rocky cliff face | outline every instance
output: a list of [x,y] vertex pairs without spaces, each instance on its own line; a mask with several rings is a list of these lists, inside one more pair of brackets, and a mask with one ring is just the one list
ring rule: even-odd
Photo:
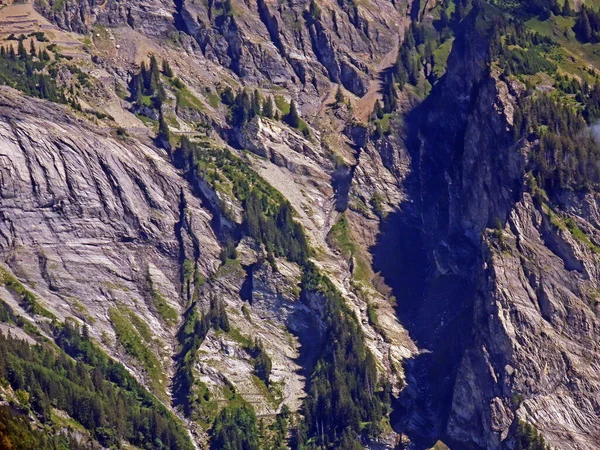
[[[405,430],[417,447],[432,445],[441,435],[452,448],[512,448],[511,437],[518,420],[534,423],[553,448],[585,448],[597,442],[598,394],[595,386],[598,373],[594,363],[598,320],[594,291],[596,266],[595,244],[567,229],[558,214],[573,218],[587,235],[596,237],[594,196],[565,195],[557,212],[531,198],[526,171],[528,147],[512,138],[513,108],[523,90],[517,85],[508,85],[486,69],[487,39],[473,22],[454,44],[445,79],[407,119],[412,124],[405,141],[413,162],[405,184],[409,200],[384,228],[376,264],[398,294],[398,312],[412,337],[429,352],[418,356],[407,366],[408,387],[401,394],[395,419],[397,430]],[[391,256],[409,252],[392,264]]]
[[[206,178],[190,177],[171,155],[147,139],[155,124],[146,129],[132,112],[155,120],[166,117],[176,142],[188,137],[211,148],[228,148],[287,200],[307,234],[316,266],[328,275],[357,321],[381,378],[390,381],[395,398],[388,428],[375,440],[361,442],[369,448],[430,448],[440,439],[454,449],[513,449],[519,419],[534,425],[555,449],[593,448],[600,439],[598,373],[600,216],[597,195],[565,192],[550,206],[536,192],[528,172],[529,143],[514,138],[514,110],[525,90],[519,83],[507,81],[489,62],[489,30],[481,15],[471,14],[457,30],[445,74],[427,96],[407,90],[398,95],[399,111],[389,115],[390,132],[375,140],[369,118],[386,73],[390,72],[410,15],[431,23],[434,4],[410,5],[378,0],[363,2],[214,2],[65,1],[37,2],[36,9],[60,28],[92,37],[91,62],[80,63],[96,90],[93,105],[115,114],[114,124],[99,126],[85,114],[23,96],[5,87],[0,90],[0,237],[0,298],[50,336],[50,316],[87,323],[93,339],[182,417],[177,390],[182,364],[188,357],[195,382],[191,392],[204,407],[184,418],[198,447],[208,447],[207,426],[234,390],[269,424],[287,408],[298,413],[310,385],[310,369],[327,334],[322,291],[299,296],[303,267],[270,254],[259,242],[241,235],[245,204],[213,169],[194,162]],[[218,101],[224,86],[254,88],[276,100],[277,115],[284,115],[291,99],[296,99],[307,125],[305,134],[274,118],[254,117],[233,127],[230,106]],[[128,95],[118,94],[132,79],[132,72],[150,52],[171,62],[185,89],[168,80],[163,109],[132,107]],[[222,301],[233,331],[210,329],[189,357],[181,352],[188,318],[208,312],[215,297]],[[271,387],[257,379],[250,343],[258,337],[272,361]],[[35,314],[6,280],[14,278],[51,314]],[[230,231],[235,239],[235,260],[224,258]],[[344,100],[334,99],[338,84]]]
[[[298,356],[298,336],[315,333],[312,323],[317,318],[297,298],[299,271],[281,261],[279,274],[256,262],[256,251],[248,247],[240,248],[241,259],[248,271],[238,264],[219,269],[220,243],[213,231],[210,204],[203,204],[184,177],[173,168],[165,152],[131,138],[120,139],[74,118],[59,107],[33,100],[25,100],[13,90],[2,89],[1,193],[2,197],[2,272],[17,277],[40,304],[59,320],[74,317],[89,325],[91,335],[149,386],[158,397],[166,400],[171,394],[171,381],[176,369],[173,358],[177,355],[177,332],[192,292],[208,279],[200,293],[199,310],[208,310],[210,296],[217,294],[224,299],[231,323],[241,336],[262,339],[273,362],[272,381],[280,386],[280,398],[269,400],[256,382],[248,353],[239,343],[218,335],[209,335],[200,350],[197,370],[206,384],[217,391],[226,380],[263,415],[275,415],[284,404],[296,411],[304,391],[304,379],[295,360]],[[30,319],[47,334],[46,319],[30,312],[20,297],[3,285],[0,289],[0,296],[17,312]],[[119,316],[133,324],[154,356],[147,357],[130,351]],[[242,314],[242,305],[249,300],[252,306],[247,314]],[[143,329],[152,329],[152,336],[144,336]]]
[[[73,316],[95,325],[89,329],[93,336],[117,353],[121,352],[112,330],[109,311],[112,307],[133,311],[154,330],[155,350],[169,374],[175,324],[162,319],[147,286],[151,283],[154,292],[166,299],[166,306],[181,314],[184,306],[181,302],[180,258],[184,255],[192,257],[200,249],[198,270],[206,277],[216,270],[219,246],[210,226],[210,215],[171,166],[164,163],[166,155],[155,148],[133,140],[119,140],[74,118],[58,108],[39,101],[25,101],[13,91],[2,89],[2,257],[4,268],[17,276],[35,293],[44,307],[61,319]],[[2,297],[18,310],[26,313],[10,293],[3,289]]]
[[[180,38],[191,37],[194,41],[189,49],[198,56],[229,69],[246,84],[266,86],[271,83],[295,93],[302,92],[302,100],[316,108],[320,105],[315,100],[328,92],[331,82],[341,84],[352,93],[361,96],[367,92],[375,63],[384,55],[396,49],[398,32],[405,20],[403,12],[385,0],[360,5],[332,2],[321,4],[313,15],[308,10],[309,2],[275,3],[260,0],[256,2],[210,2],[177,1],[173,4],[162,2],[110,2],[101,4],[94,2],[53,2],[39,1],[36,5],[40,12],[64,29],[81,33],[90,32],[95,25],[115,27],[128,25],[146,36],[156,38]],[[404,13],[408,6],[402,5]]]

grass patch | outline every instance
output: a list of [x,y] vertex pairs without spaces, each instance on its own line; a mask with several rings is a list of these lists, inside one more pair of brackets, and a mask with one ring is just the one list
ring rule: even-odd
[[158,121],[155,120],[145,116],[138,113],[134,115],[145,124],[144,125],[148,127],[153,129],[154,133],[158,130]]
[[290,109],[290,105],[282,95],[276,95],[274,99],[275,103],[275,104],[279,110],[284,114],[282,115],[286,115],[289,113]]
[[219,411],[218,401],[213,400],[213,395],[206,384],[199,380],[195,380],[193,388],[194,402],[196,406],[192,415],[193,419],[199,422],[203,429],[209,429]]
[[435,75],[438,80],[444,74],[446,70],[447,60],[451,50],[454,40],[454,36],[453,38],[448,39],[442,44],[433,52],[434,56],[434,66],[433,71]]
[[384,114],[384,116],[380,119],[376,119],[374,122],[376,126],[378,124],[383,134],[386,135],[390,134],[391,130],[390,121],[392,114]]
[[178,129],[180,128],[179,123],[177,119],[174,115],[168,114],[164,116],[169,127],[173,128]]
[[148,107],[153,108],[154,106],[152,99],[152,97],[148,95],[141,95],[140,98],[140,104],[141,104]]
[[591,43],[583,44],[577,40],[572,30],[575,21],[574,17],[551,16],[550,18],[544,21],[534,18],[526,22],[527,27],[543,36],[549,37],[555,40],[560,46],[553,50],[548,54],[549,58],[555,61],[560,69],[571,74],[575,74],[589,82],[594,80],[594,77],[589,74],[587,69],[591,64],[596,67],[600,67],[600,45]]
[[241,332],[236,328],[232,327],[228,333],[227,334],[229,337],[239,344],[242,348],[246,349],[251,347],[252,343],[251,339],[241,334]]
[[342,214],[338,220],[331,229],[327,237],[327,242],[333,247],[339,250],[343,257],[347,260],[352,259],[354,264],[352,275],[355,280],[369,281],[371,272],[369,264],[361,255],[360,249],[354,240],[350,226],[345,214]]
[[209,88],[205,88],[203,92],[203,94],[207,101],[209,105],[215,109],[219,107],[221,101],[219,95],[214,92]]
[[224,264],[220,266],[215,274],[215,278],[225,277],[236,274],[242,276],[245,272],[241,264],[238,260],[234,259],[227,259]]
[[555,213],[547,204],[543,204],[543,210],[547,215],[552,225],[557,228],[567,231],[568,230],[575,239],[582,243],[591,250],[594,254],[600,254],[600,247],[594,244],[590,239],[578,225],[573,218],[569,217],[564,218]]
[[349,224],[345,214],[343,213],[331,229],[327,237],[328,243],[339,251],[345,259],[350,259],[356,251],[356,245],[352,238]]
[[52,6],[52,10],[53,12],[57,12],[62,10],[65,3],[65,0],[55,0]]
[[153,304],[162,320],[170,324],[175,324],[178,318],[178,314],[176,310],[168,304],[167,300],[162,295],[160,292],[152,288],[150,292]]
[[579,227],[575,221],[571,217],[567,217],[564,221],[567,228],[570,232],[574,238],[581,242],[586,246],[593,252],[600,255],[600,247],[594,244],[584,232]]
[[142,337],[146,343],[151,343],[152,341],[153,334],[149,326],[145,321],[132,311],[127,310],[128,315],[131,321],[131,322]]
[[[132,324],[132,317],[138,317],[130,311],[127,317],[123,314],[115,307],[109,308],[109,317],[118,340],[123,346],[128,354],[140,362],[151,381],[151,385],[154,391],[161,394],[164,398],[164,386],[165,380],[162,371],[162,367],[155,355],[147,344],[151,341],[152,334],[147,324],[141,325],[140,323],[141,319]],[[139,329],[144,330],[140,333]]]
[[192,109],[202,111],[205,109],[203,103],[193,94],[185,87],[177,89],[176,97],[177,101],[177,107]]

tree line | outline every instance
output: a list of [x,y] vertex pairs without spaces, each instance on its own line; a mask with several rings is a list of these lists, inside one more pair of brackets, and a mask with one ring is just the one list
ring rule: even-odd
[[68,101],[64,89],[59,87],[56,82],[55,78],[44,72],[44,70],[51,58],[45,49],[36,50],[34,42],[32,39],[30,50],[27,50],[22,39],[19,39],[16,51],[12,44],[5,46],[0,46],[0,84],[6,85],[14,88],[30,96],[48,100],[53,102],[66,104]]
[[298,129],[306,136],[310,134],[307,124],[302,120],[294,100],[292,99],[289,106],[289,110],[286,114],[281,114],[275,105],[272,96],[266,96],[264,99],[256,88],[251,94],[247,88],[241,89],[236,93],[228,86],[222,90],[220,97],[221,102],[229,108],[228,120],[231,125],[235,127],[240,127],[257,116],[275,120],[282,120],[291,127]]
[[53,422],[52,407],[62,410],[88,430],[92,438],[105,447],[115,446],[125,441],[144,449],[170,449],[193,450],[192,445],[184,429],[176,418],[153,396],[138,383],[121,364],[114,362],[92,342],[85,327],[82,331],[74,322],[68,321],[61,325],[54,324],[55,341],[58,347],[54,348],[45,343],[33,345],[0,334],[0,378],[10,385],[14,391],[24,393],[22,406],[34,414],[41,423],[51,426]]

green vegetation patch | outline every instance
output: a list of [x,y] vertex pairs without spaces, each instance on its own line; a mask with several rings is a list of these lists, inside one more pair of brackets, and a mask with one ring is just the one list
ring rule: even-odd
[[454,37],[452,37],[443,42],[438,48],[433,51],[434,62],[434,66],[433,70],[435,75],[438,79],[442,77],[445,72],[448,58],[454,42]]
[[345,259],[351,258],[354,254],[356,250],[356,245],[352,237],[349,223],[345,214],[342,214],[331,229],[328,235],[328,243],[339,250],[342,255]]
[[[389,412],[391,387],[388,382],[379,383],[375,360],[366,346],[363,333],[356,317],[346,304],[341,294],[329,278],[320,273],[314,265],[309,263],[305,265],[302,280],[303,293],[312,292],[320,293],[324,302],[324,319],[326,323],[327,334],[324,341],[329,344],[324,346],[312,372],[307,397],[304,404],[305,412],[310,419],[308,425],[308,436],[313,438],[315,444],[329,447],[337,443],[344,449],[346,443],[355,441],[360,434],[376,435],[380,432],[384,416]],[[319,401],[325,398],[338,398],[339,402],[324,404]]]
[[185,108],[194,109],[202,112],[205,108],[202,102],[190,91],[185,87],[184,88],[178,89],[176,95],[177,102],[177,106],[181,108]]
[[205,88],[203,91],[203,95],[207,100],[210,106],[214,108],[218,108],[221,102],[220,96],[216,93],[210,88]]
[[281,95],[276,95],[274,99],[276,107],[280,110],[283,115],[285,115],[289,114],[290,110],[290,103]]
[[[178,335],[178,340],[181,346],[180,352],[177,358],[177,366],[174,387],[176,399],[176,405],[182,407],[185,414],[193,419],[203,421],[207,427],[213,415],[207,413],[207,403],[211,402],[210,393],[204,384],[196,379],[193,368],[198,350],[211,328],[217,331],[230,332],[230,327],[228,318],[223,301],[211,296],[208,314],[199,313],[197,303],[193,304],[185,315],[184,323]],[[210,405],[210,410],[214,412],[214,407]]]
[[0,267],[0,281],[11,293],[17,297],[21,306],[29,313],[36,315],[38,315],[52,319],[56,319],[56,316],[42,306],[37,299],[37,297],[23,285],[20,281],[4,268]]
[[548,217],[552,225],[557,228],[564,230],[568,230],[574,238],[585,245],[589,249],[596,254],[600,254],[600,247],[594,244],[590,239],[578,225],[574,219],[570,217],[562,217],[554,212],[550,206],[544,203],[542,206],[544,212]]
[[[148,277],[147,282],[147,287],[151,297],[153,305],[160,317],[163,321],[171,325],[175,324],[178,319],[178,313],[174,308],[170,306],[165,297],[155,288],[153,283],[150,277]],[[193,271],[193,264],[191,269]]]
[[[133,313],[128,311],[126,316],[116,306],[109,308],[109,317],[116,335],[118,341],[125,349],[127,353],[141,363],[152,383],[153,387],[157,393],[164,394],[165,384],[165,380],[161,365],[156,356],[150,348],[148,344],[150,344],[152,335],[151,331],[145,322],[144,322]],[[138,320],[133,319],[135,316]]]
[[230,449],[237,448],[247,450],[258,450],[261,448],[256,421],[256,416],[253,407],[243,401],[241,404],[227,405],[219,414],[215,420],[212,431],[211,444],[211,450]]
[[[84,448],[61,443],[61,434],[56,432],[56,416],[54,408],[64,412],[89,432],[91,436],[105,448],[115,448],[125,442],[143,449],[157,448],[157,442],[170,443],[170,448],[189,450],[194,448],[185,429],[174,415],[135,380],[123,366],[111,359],[92,342],[86,328],[82,332],[72,321],[54,327],[56,347],[47,343],[31,346],[21,340],[0,336],[0,354],[7,356],[0,359],[0,380],[9,384],[13,390],[20,393],[22,414],[35,416],[41,425],[40,433],[45,434],[45,438],[29,429],[30,417],[22,421],[14,407],[8,414],[0,406],[0,443],[10,442],[16,448],[39,449]],[[22,442],[26,443],[24,447],[17,446]]]
[[[244,229],[247,234],[265,245],[269,254],[286,258],[291,261],[301,263],[307,260],[309,253],[308,242],[302,227],[295,220],[292,206],[280,193],[249,167],[247,163],[226,149],[217,149],[191,142],[184,137],[178,156],[187,162],[192,177],[200,177],[216,190],[227,190],[244,206]],[[231,258],[233,247],[228,253],[221,256],[223,260]]]
[[36,326],[24,318],[20,315],[15,313],[11,307],[5,302],[0,298],[0,322],[9,323],[13,324],[24,330],[27,334],[33,337],[39,337],[41,336],[40,332]]
[[174,308],[170,306],[164,296],[158,291],[153,289],[151,292],[151,296],[153,301],[153,304],[157,311],[160,317],[166,322],[170,324],[176,323],[178,318],[178,313]]

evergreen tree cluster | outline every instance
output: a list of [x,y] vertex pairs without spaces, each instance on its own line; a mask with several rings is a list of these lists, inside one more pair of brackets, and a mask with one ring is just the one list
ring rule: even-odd
[[[414,86],[418,86],[422,73],[432,87],[437,81],[442,70],[434,70],[436,64],[444,66],[445,60],[436,61],[435,52],[443,43],[452,37],[456,24],[464,18],[472,6],[471,0],[445,0],[439,5],[440,11],[440,19],[434,22],[432,26],[428,24],[412,22],[405,32],[404,38],[398,52],[396,63],[392,71],[393,79],[389,77],[384,78],[383,99],[383,110],[387,113],[391,112],[396,106],[393,82],[397,82],[401,91],[407,83]],[[454,15],[451,20],[448,11],[449,7],[452,2],[456,5]]]
[[301,225],[293,219],[292,207],[286,200],[282,200],[276,211],[272,211],[269,207],[270,200],[267,194],[252,187],[244,203],[245,221],[245,229],[249,235],[265,245],[268,253],[302,264],[307,260],[309,253],[307,239]]
[[229,122],[234,126],[241,126],[256,116],[262,116],[271,119],[275,119],[275,109],[273,101],[270,95],[264,100],[256,88],[251,94],[247,89],[241,89],[234,95],[233,91],[230,87],[226,87],[221,93],[221,102],[230,108]]
[[600,12],[592,9],[584,4],[581,5],[573,30],[578,40],[585,43],[595,43],[600,42]]
[[11,44],[6,47],[0,45],[0,84],[9,86],[21,91],[30,96],[40,98],[59,103],[67,103],[67,98],[63,89],[57,86],[55,79],[46,73],[44,73],[44,70],[50,60],[50,56],[46,50],[42,50],[36,51],[32,39],[32,45],[29,51],[25,48],[24,42],[21,38],[18,42],[17,52]]
[[[151,107],[157,110],[159,116],[158,133],[156,137],[157,144],[169,150],[171,149],[170,140],[170,131],[162,112],[162,107],[163,103],[166,98],[166,92],[161,80],[161,72],[158,61],[154,55],[150,55],[149,68],[144,60],[142,61],[139,73],[133,75],[130,83],[131,99],[137,106],[144,106]],[[162,74],[168,78],[173,78],[174,74],[167,60],[162,60]],[[183,86],[180,80],[174,78],[173,83]]]
[[[151,55],[150,59],[149,68],[143,60],[140,67],[140,72],[136,74],[132,77],[130,87],[133,101],[137,104],[141,105],[146,103],[144,97],[150,98],[153,107],[159,111],[166,97],[166,94],[160,78],[160,71],[158,61],[154,55]],[[163,70],[166,70],[165,76],[168,76],[167,73],[172,75],[172,71],[167,61],[163,61]]]
[[516,450],[550,450],[550,446],[546,444],[545,440],[543,438],[532,425],[523,421],[519,421],[516,438]]
[[557,15],[571,15],[572,11],[568,1],[566,1],[566,6],[561,7],[556,0],[534,0],[518,1],[518,2],[511,0],[492,0],[489,2],[493,5],[510,12],[514,15],[526,20],[527,19],[534,16],[538,16],[543,20],[547,19],[552,14]]
[[[327,335],[317,362],[313,369],[303,410],[307,421],[298,427],[295,439],[299,449],[307,447],[309,441],[325,447],[353,448],[364,434],[374,435],[378,433],[382,418],[388,413],[390,401],[390,385],[379,382],[374,358],[368,350],[357,318],[346,305],[341,294],[327,277],[322,275],[309,260],[309,245],[301,225],[294,220],[291,206],[284,197],[265,182],[239,158],[235,157],[227,150],[205,148],[184,138],[176,156],[190,176],[202,178],[216,190],[218,184],[227,181],[235,197],[242,202],[244,213],[243,232],[264,244],[269,255],[279,256],[300,264],[303,270],[301,299],[310,293],[318,293],[323,299],[324,305],[323,318],[326,322]],[[255,343],[249,351],[253,357],[256,374],[268,384],[271,363],[260,343]],[[183,340],[185,348],[197,349],[200,344],[192,345],[184,343],[203,340],[203,328],[186,326],[191,332]],[[186,382],[189,387],[194,379],[190,376]],[[191,368],[184,371],[191,375]]]
[[259,436],[254,409],[243,401],[241,404],[237,404],[228,405],[222,409],[214,422],[211,435],[211,450],[258,450],[261,448],[259,444]]
[[588,125],[593,125],[600,117],[600,82],[596,81],[592,86],[586,81],[581,82],[574,77],[564,76],[557,74],[555,78],[556,82],[556,88],[568,95],[572,96],[579,103],[583,117]]
[[52,425],[52,408],[63,410],[90,432],[91,436],[106,447],[120,444],[124,440],[142,449],[193,449],[186,432],[176,418],[132,377],[124,367],[107,357],[90,339],[86,329],[82,334],[77,325],[67,322],[61,327],[55,326],[56,342],[60,349],[44,344],[32,346],[23,341],[0,335],[0,378],[11,385],[13,389],[27,392],[31,410],[43,424]]
[[278,120],[282,119],[286,123],[293,128],[300,130],[305,136],[309,136],[310,132],[308,126],[301,118],[294,100],[291,101],[289,111],[286,115],[280,116],[279,111],[276,110],[275,105],[271,96],[263,98],[256,88],[251,94],[247,89],[240,89],[235,95],[230,87],[227,87],[221,91],[221,99],[222,103],[229,107],[229,111],[228,122],[235,127],[240,127],[257,116]]
[[324,303],[324,318],[327,330],[322,351],[312,372],[308,389],[308,395],[304,403],[304,411],[307,427],[299,433],[299,448],[306,448],[308,440],[325,448],[353,448],[362,434],[375,435],[379,432],[378,428],[382,419],[389,411],[391,386],[386,382],[380,383],[377,378],[377,370],[375,360],[366,346],[364,337],[356,316],[349,310],[340,293],[329,279],[320,273],[312,263],[307,263],[304,267],[302,282],[303,293],[316,292],[321,295]]
[[555,73],[555,86],[562,95],[554,95],[534,93],[522,99],[514,115],[514,133],[516,139],[525,138],[532,142],[532,149],[529,155],[529,166],[541,187],[551,193],[564,189],[589,190],[597,188],[600,181],[600,169],[597,163],[600,157],[600,151],[588,128],[600,115],[600,85],[597,83],[593,86],[570,77],[556,74],[556,65],[545,58],[543,54],[556,45],[553,41],[526,30],[524,24],[518,20],[503,20],[497,22],[490,45],[491,60],[497,60],[499,66],[505,70],[503,76],[517,75],[532,75],[540,72]]
[[262,341],[257,337],[248,349],[249,353],[253,359],[252,362],[254,369],[255,375],[259,378],[264,381],[268,387],[270,383],[270,376],[272,368],[272,362],[265,350]]
[[524,137],[533,143],[539,140],[530,153],[530,165],[540,185],[545,189],[551,192],[563,189],[588,190],[597,187],[600,180],[600,169],[597,163],[600,159],[600,149],[587,129],[587,125],[581,112],[572,106],[555,100],[550,95],[539,95],[534,97],[527,98],[515,115],[515,133],[517,137]]
[[231,184],[232,193],[242,204],[244,208],[244,222],[242,231],[265,245],[268,253],[280,257],[284,257],[293,262],[302,263],[307,260],[309,254],[307,238],[300,224],[293,220],[293,209],[287,200],[247,166],[243,160],[234,156],[229,150],[217,149],[209,150],[184,138],[177,156],[188,169],[192,177],[199,177],[203,179],[216,189],[218,183],[226,181]]
[[515,74],[534,75],[540,72],[544,72],[552,74],[556,72],[557,66],[552,62],[546,59],[538,50],[534,48],[528,50],[516,49],[510,50],[503,45],[501,54],[499,54],[499,65],[503,70],[505,75]]
[[500,21],[496,26],[493,37],[490,42],[490,54],[492,58],[497,60],[499,65],[503,70],[505,76],[514,75],[534,75],[539,72],[556,73],[557,67],[555,63],[547,59],[544,54],[552,49],[556,44],[550,38],[544,37],[535,32],[526,30],[524,24],[519,21]]
[[0,405],[0,448],[8,450],[54,450],[58,449],[81,450],[88,450],[92,448],[89,444],[81,442],[77,437],[66,434],[50,434],[43,430],[37,429],[32,427],[29,417],[26,416],[27,411],[20,412],[6,405]]
[[[404,39],[399,51],[394,74],[395,80],[399,83],[400,89],[403,89],[405,84],[409,83],[416,86],[419,80],[421,64],[421,56],[418,50],[418,46],[424,43],[426,38],[425,31],[423,25],[411,23],[410,27],[406,30]],[[387,102],[384,94],[384,110],[388,111],[392,101],[391,97]],[[388,84],[386,79],[386,85]]]
[[455,11],[453,17],[454,22],[457,23],[461,22],[467,15],[471,9],[473,5],[473,0],[455,0]]
[[[266,447],[265,450],[286,450],[290,448],[287,444],[292,444],[291,447],[294,450],[297,446],[293,440],[290,442],[286,442],[289,428],[294,427],[293,421],[293,417],[289,408],[285,403],[281,408],[281,412],[277,415],[273,424],[269,427],[272,432],[271,436],[267,436],[262,419],[259,423],[259,435],[263,443],[263,447]],[[267,442],[269,446],[264,446]]]

